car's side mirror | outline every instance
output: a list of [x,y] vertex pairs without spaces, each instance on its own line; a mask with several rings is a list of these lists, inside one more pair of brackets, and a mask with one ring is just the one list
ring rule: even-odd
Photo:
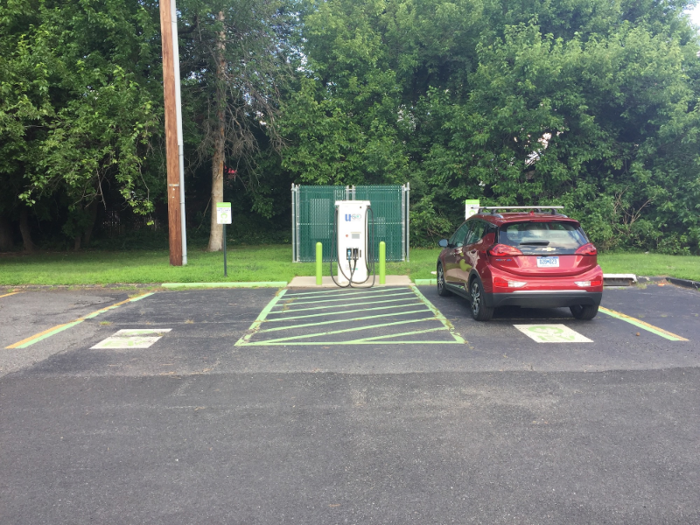
[[441,239],[438,244],[440,247],[444,248],[448,247],[448,240],[446,239]]

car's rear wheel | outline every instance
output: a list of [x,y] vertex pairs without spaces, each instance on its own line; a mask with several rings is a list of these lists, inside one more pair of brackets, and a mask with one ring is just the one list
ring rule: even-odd
[[450,291],[446,289],[444,274],[443,268],[441,263],[438,263],[437,268],[437,290],[439,295],[444,297],[451,295]]
[[471,309],[472,317],[478,321],[487,321],[491,319],[493,315],[494,309],[486,306],[484,302],[484,294],[483,287],[479,279],[475,278],[471,283],[470,288]]
[[598,311],[598,305],[575,305],[570,307],[570,310],[574,318],[581,320],[591,320],[597,315]]

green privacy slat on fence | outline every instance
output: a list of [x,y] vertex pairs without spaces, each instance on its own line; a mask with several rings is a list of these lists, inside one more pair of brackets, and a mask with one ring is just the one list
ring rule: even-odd
[[334,225],[336,200],[370,200],[374,217],[371,223],[374,227],[375,235],[373,246],[374,260],[378,259],[378,244],[383,240],[386,244],[386,261],[401,261],[406,259],[408,248],[405,241],[407,234],[407,188],[397,186],[360,186],[354,187],[332,186],[296,186],[292,192],[295,221],[295,260],[301,262],[311,262],[315,260],[315,244],[320,241],[323,245],[323,259],[325,263],[331,259],[332,251]]
[[402,202],[403,193],[401,186],[356,186],[353,192],[354,200],[367,200],[371,202],[371,206],[374,217],[373,224],[376,237],[373,245],[374,260],[378,261],[379,242],[384,241],[386,245],[386,261],[400,261],[404,260],[403,230],[404,226]]
[[323,261],[329,261],[331,253],[331,238],[334,226],[335,200],[346,200],[346,188],[339,186],[299,186],[299,193],[298,226],[299,238],[299,262],[310,262],[315,260],[315,243],[320,241],[323,245]]

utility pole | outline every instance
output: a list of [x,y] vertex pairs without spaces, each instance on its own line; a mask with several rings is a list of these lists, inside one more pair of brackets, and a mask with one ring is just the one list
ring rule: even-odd
[[186,234],[184,200],[184,162],[181,117],[179,62],[177,39],[177,13],[174,0],[160,0],[160,9],[162,44],[166,149],[168,213],[170,264],[174,266],[181,266],[187,263]]

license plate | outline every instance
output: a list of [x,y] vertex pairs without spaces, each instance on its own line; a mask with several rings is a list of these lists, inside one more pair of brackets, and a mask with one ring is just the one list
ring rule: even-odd
[[549,257],[537,257],[537,266],[541,268],[553,268],[551,267],[558,268],[559,266],[559,256],[551,256]]

